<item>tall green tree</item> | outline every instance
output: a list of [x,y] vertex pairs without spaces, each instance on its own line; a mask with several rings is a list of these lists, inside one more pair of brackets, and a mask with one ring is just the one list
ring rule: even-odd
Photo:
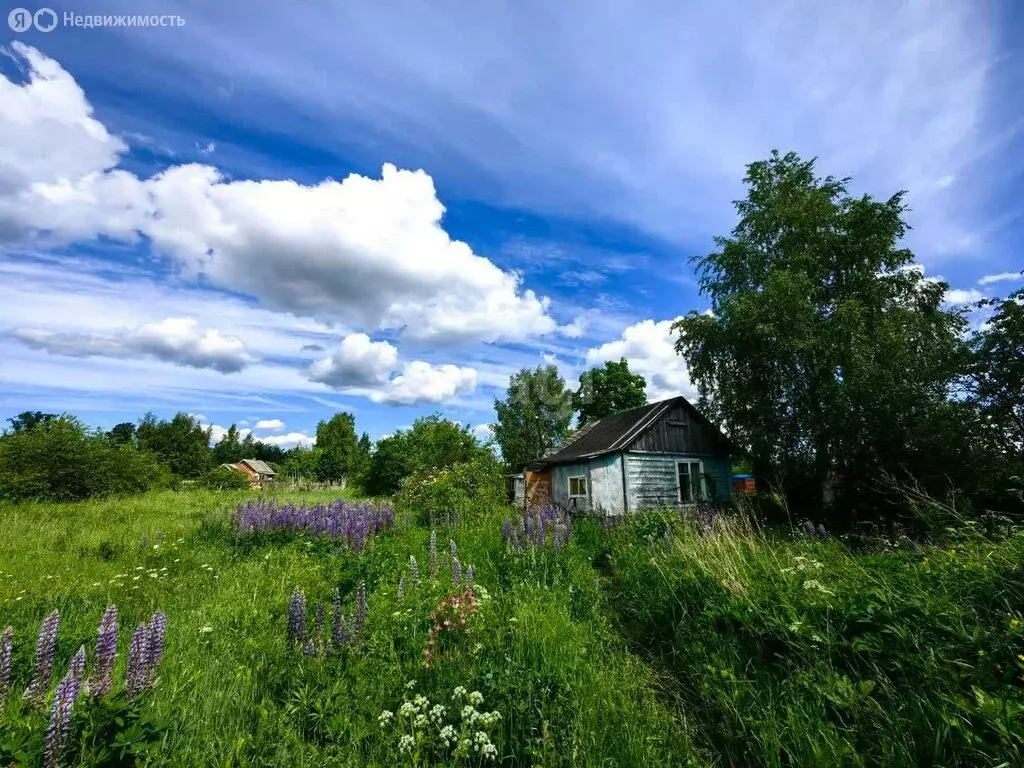
[[603,367],[595,367],[583,373],[579,380],[579,389],[574,393],[573,400],[574,407],[579,413],[579,426],[617,412],[645,405],[647,401],[646,392],[646,381],[642,375],[630,373],[627,360],[622,357],[619,362],[607,361]]
[[131,422],[118,423],[107,432],[107,438],[112,442],[119,445],[123,445],[134,444],[136,436],[136,425]]
[[317,477],[321,453],[320,449],[307,447],[299,445],[289,451],[282,465],[282,474],[291,477],[313,478]]
[[989,299],[978,303],[978,309],[992,309],[992,315],[984,325],[973,334],[971,341],[971,359],[968,375],[970,397],[978,408],[990,437],[999,451],[1018,458],[1024,457],[1024,285],[1003,299]]
[[358,439],[356,434],[354,416],[346,412],[335,413],[329,420],[319,422],[316,429],[316,444],[320,452],[317,477],[322,481],[337,482],[349,477],[358,465]]
[[217,465],[227,463],[235,464],[244,458],[255,458],[251,456],[243,455],[243,450],[238,429],[236,425],[232,423],[220,440],[212,449],[212,462]]
[[517,471],[538,458],[565,439],[573,414],[573,396],[553,364],[532,369],[524,368],[511,377],[505,400],[494,401],[497,420],[493,427],[495,440],[499,446],[504,460],[509,467]]
[[677,323],[677,349],[685,357],[707,415],[721,423],[736,443],[748,448],[756,473],[790,488],[790,501],[807,500],[813,510],[831,506],[837,478],[856,491],[863,491],[881,469],[899,467],[920,429],[947,400],[950,384],[964,363],[964,315],[941,306],[947,284],[923,279],[910,251],[900,245],[907,228],[902,192],[882,201],[848,194],[847,179],[817,178],[812,161],[774,151],[768,159],[747,166],[745,199],[735,202],[739,220],[729,237],[716,237],[717,251],[696,259],[702,293],[710,299],[712,315],[693,312]]
[[10,424],[13,432],[18,432],[30,430],[40,426],[45,426],[52,423],[60,418],[58,415],[39,411],[26,411],[19,414],[15,417],[7,420]]
[[210,430],[202,425],[196,417],[185,413],[178,413],[170,420],[159,420],[151,413],[147,413],[139,423],[137,434],[140,447],[156,455],[159,461],[179,478],[197,478],[208,470],[211,464],[212,455],[210,447]]
[[408,448],[408,432],[398,431],[397,433],[378,439],[371,455],[369,470],[365,486],[368,493],[374,496],[392,495],[398,491],[404,478],[413,472],[411,454]]

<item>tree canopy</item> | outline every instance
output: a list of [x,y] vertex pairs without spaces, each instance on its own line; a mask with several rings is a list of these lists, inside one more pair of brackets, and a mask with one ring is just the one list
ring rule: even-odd
[[196,417],[190,414],[178,413],[170,420],[159,420],[151,413],[147,413],[139,423],[137,430],[137,435],[140,447],[152,453],[176,476],[182,478],[197,478],[206,472],[211,465],[210,442],[210,430],[202,425]]
[[497,420],[493,427],[495,440],[500,448],[505,462],[512,469],[519,470],[532,461],[536,460],[565,439],[573,414],[573,396],[553,364],[532,369],[524,368],[511,377],[505,400],[494,401]]
[[580,386],[573,396],[573,406],[579,413],[579,426],[620,411],[642,406],[647,403],[646,390],[646,381],[642,375],[630,373],[626,358],[621,358],[619,362],[607,361],[603,367],[595,367],[583,373],[579,380]]
[[717,251],[696,259],[702,293],[710,299],[712,314],[694,312],[677,322],[677,349],[685,357],[707,415],[722,424],[734,441],[747,448],[757,474],[798,492],[811,508],[830,505],[837,480],[863,489],[865,479],[882,467],[899,467],[922,428],[949,399],[950,385],[965,361],[964,316],[942,306],[947,284],[925,279],[911,252],[900,245],[907,228],[902,192],[883,201],[848,194],[847,179],[817,178],[812,161],[775,152],[766,160],[749,164],[745,180],[747,196],[735,204],[740,219],[729,237],[716,237]]

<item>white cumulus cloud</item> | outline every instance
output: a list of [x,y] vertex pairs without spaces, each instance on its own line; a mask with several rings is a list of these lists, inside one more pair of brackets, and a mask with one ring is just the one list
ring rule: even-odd
[[154,358],[178,365],[195,368],[211,368],[222,373],[235,373],[243,369],[252,359],[241,338],[221,335],[216,329],[201,329],[194,318],[168,318],[159,322],[144,324],[108,335],[60,332],[31,328],[17,328],[10,333],[25,345],[54,354],[73,357]]
[[476,388],[477,372],[472,368],[449,364],[434,365],[424,361],[406,362],[399,367],[398,348],[386,341],[374,342],[364,333],[354,333],[343,338],[337,349],[328,357],[315,362],[308,368],[309,379],[339,390],[361,392],[377,403],[400,405],[411,405],[423,403],[439,404]]
[[275,419],[266,419],[256,421],[255,429],[274,431],[278,431],[284,428],[285,424],[281,419]]
[[683,395],[692,399],[696,397],[696,391],[690,380],[685,361],[675,350],[675,335],[671,329],[674,320],[657,321],[649,318],[625,328],[620,338],[590,349],[586,353],[586,366],[601,366],[607,361],[617,361],[621,358],[626,358],[631,372],[643,375],[647,382],[648,401],[655,401],[678,395]]
[[387,341],[374,342],[365,333],[355,333],[345,337],[331,356],[314,362],[309,368],[309,378],[313,381],[320,382],[337,389],[357,387],[372,387],[386,380],[396,367],[398,358],[398,349]]
[[17,85],[0,74],[0,240],[46,242],[83,240],[102,235],[130,242],[147,235],[155,251],[174,262],[186,277],[203,277],[215,286],[255,296],[270,307],[320,319],[399,331],[411,337],[445,342],[514,340],[555,331],[557,325],[548,314],[549,301],[522,287],[519,274],[504,271],[449,235],[440,224],[445,209],[427,172],[402,170],[385,163],[379,179],[355,175],[307,186],[291,180],[228,180],[213,166],[198,163],[173,166],[148,180],[117,167],[127,147],[92,116],[91,106],[75,81],[58,63],[28,45],[14,43],[14,53],[28,68],[28,82]]
[[294,431],[284,434],[272,435],[268,436],[258,437],[256,439],[263,443],[276,446],[285,449],[293,448],[299,445],[310,447],[315,444],[315,436],[310,436],[303,432]]
[[369,396],[374,402],[393,405],[438,404],[448,401],[460,394],[470,392],[476,387],[477,373],[474,369],[450,364],[432,365],[423,361],[414,361],[406,364],[398,375],[390,379],[382,389],[371,392]]
[[973,303],[986,297],[980,290],[972,289],[949,289],[944,296],[944,302],[952,304]]

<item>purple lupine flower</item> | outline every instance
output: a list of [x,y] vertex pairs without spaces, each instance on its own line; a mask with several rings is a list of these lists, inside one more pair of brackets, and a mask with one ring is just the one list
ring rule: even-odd
[[0,714],[2,714],[5,699],[10,687],[11,677],[11,668],[13,637],[13,627],[7,626],[0,635]]
[[88,682],[87,688],[90,694],[95,697],[100,697],[108,694],[111,688],[116,657],[118,637],[118,612],[116,606],[112,605],[106,609],[101,620],[97,636],[96,649],[94,659],[94,671]]
[[406,586],[404,574],[400,579],[397,590],[396,595],[398,601],[400,602],[404,601],[405,592]]
[[416,559],[413,555],[410,555],[410,559],[409,564],[412,582],[414,586],[419,586],[420,580],[420,575],[418,563]]
[[432,582],[436,581],[438,573],[437,546],[437,542],[436,531],[431,530],[429,551],[430,563],[430,578]]
[[355,621],[355,630],[361,642],[365,636],[367,608],[367,597],[366,593],[365,582],[360,582],[357,591],[356,601],[357,603]]
[[561,548],[561,527],[557,518],[553,523],[552,534],[552,538],[554,553],[556,557],[560,554]]
[[301,590],[295,589],[289,600],[288,637],[289,644],[293,646],[300,645],[305,645],[308,635],[307,619],[308,613],[306,598]]
[[466,589],[472,589],[474,581],[475,571],[473,566],[469,565],[466,572],[466,584],[465,582]]
[[512,525],[510,520],[506,518],[503,523],[502,528],[502,538],[504,543],[507,544],[511,541],[512,537]]
[[536,538],[536,547],[541,548],[544,546],[545,536],[545,529],[546,519],[539,513],[537,513],[534,523],[534,530]]
[[52,704],[46,738],[44,757],[44,768],[58,768],[61,762],[61,754],[69,731],[72,709],[81,689],[85,660],[85,650],[83,645],[72,659],[67,672],[56,688]]
[[152,688],[155,683],[157,668],[162,658],[164,650],[167,620],[166,615],[162,612],[158,611],[153,614],[148,623],[147,650],[145,659],[146,665],[143,671],[142,680],[142,685],[144,689]]
[[453,555],[451,563],[453,585],[460,586],[462,582],[462,573],[460,561],[457,556]]
[[450,554],[453,559],[458,558],[458,551],[457,546],[454,540],[450,540]]
[[24,698],[41,703],[45,697],[51,681],[60,617],[59,611],[55,609],[43,621],[37,641],[34,664],[34,677],[24,694]]
[[148,623],[142,623],[133,631],[129,651],[129,658],[125,681],[125,692],[127,697],[131,699],[141,692],[144,686],[146,669],[148,665],[150,630]]
[[340,589],[335,588],[332,600],[332,639],[335,646],[340,649],[344,645],[346,640],[344,626],[344,618],[341,612],[341,598]]

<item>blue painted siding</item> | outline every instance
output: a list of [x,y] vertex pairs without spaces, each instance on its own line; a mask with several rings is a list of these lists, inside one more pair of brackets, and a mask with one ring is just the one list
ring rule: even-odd
[[631,452],[626,455],[626,479],[628,507],[630,512],[656,508],[675,507],[679,505],[679,495],[677,461],[689,459],[698,459],[702,461],[705,481],[714,486],[719,501],[728,502],[731,496],[730,463],[729,458],[704,456],[693,454],[676,454]]
[[589,464],[590,474],[590,485],[591,509],[608,514],[619,514],[623,511],[624,495],[621,454],[610,454],[592,459]]
[[[557,465],[551,468],[551,502],[558,506],[572,509],[587,510],[591,509],[591,488],[589,466],[589,462],[581,462],[573,464]],[[570,499],[568,493],[568,479],[573,476],[584,476],[588,478],[587,486],[588,494],[587,498]]]

